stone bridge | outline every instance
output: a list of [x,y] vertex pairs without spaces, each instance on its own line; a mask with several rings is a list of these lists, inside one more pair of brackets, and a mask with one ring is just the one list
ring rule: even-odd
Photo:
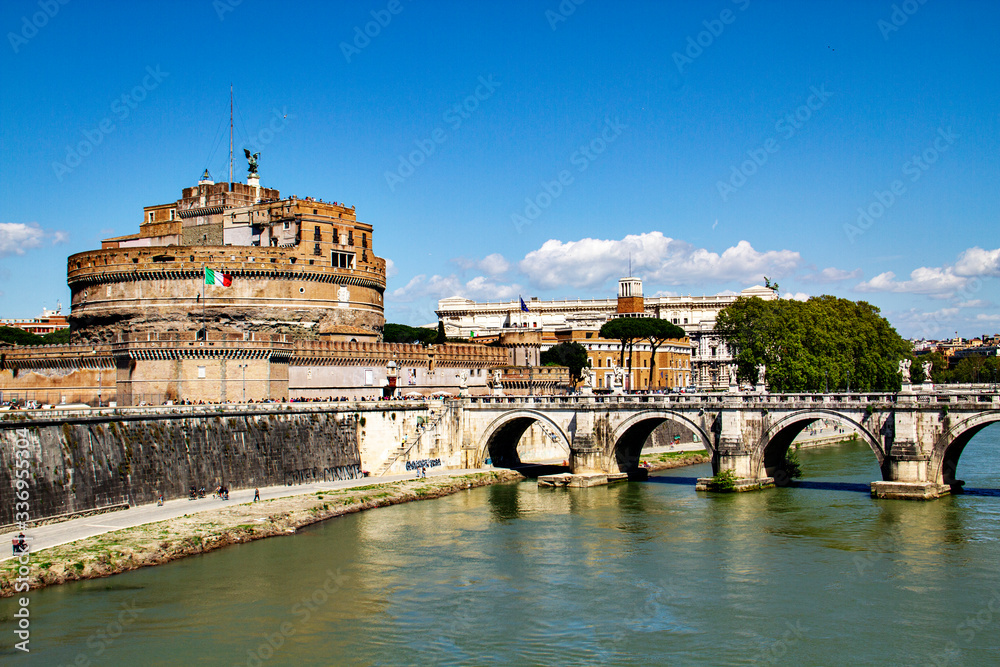
[[632,472],[638,470],[639,455],[650,433],[664,421],[673,421],[697,434],[711,457],[714,472],[733,470],[739,489],[761,488],[783,483],[783,463],[790,444],[800,432],[818,419],[830,419],[856,431],[870,448],[881,469],[882,479],[872,483],[872,496],[890,498],[934,498],[960,489],[962,482],[954,478],[958,460],[971,437],[990,423],[1000,421],[1000,394],[994,389],[937,392],[921,386],[897,393],[778,394],[742,392],[697,394],[515,397],[475,397],[461,400],[461,430],[468,460],[483,464],[488,457],[498,467],[518,466],[517,443],[526,430],[535,423],[564,444],[569,453],[570,470],[575,474]]

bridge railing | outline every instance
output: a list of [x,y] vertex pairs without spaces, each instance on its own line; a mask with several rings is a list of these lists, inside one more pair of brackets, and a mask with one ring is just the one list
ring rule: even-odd
[[541,396],[490,396],[468,397],[464,399],[470,407],[510,405],[548,407],[563,406],[610,405],[653,405],[678,408],[691,407],[721,407],[735,404],[750,405],[771,405],[782,408],[810,406],[820,407],[827,406],[873,406],[915,401],[919,404],[964,404],[971,403],[1000,405],[1000,394],[984,387],[970,390],[927,393],[912,392],[907,394],[882,392],[794,393],[719,392],[690,394],[551,395]]

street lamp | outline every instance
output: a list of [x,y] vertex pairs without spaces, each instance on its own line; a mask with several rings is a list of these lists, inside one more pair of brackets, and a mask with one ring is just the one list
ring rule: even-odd
[[848,369],[847,374],[847,392],[849,395],[850,391],[850,372]]

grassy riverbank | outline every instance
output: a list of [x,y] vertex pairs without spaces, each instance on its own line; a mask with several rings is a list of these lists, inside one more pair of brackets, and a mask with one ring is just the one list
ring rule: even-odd
[[704,451],[675,451],[673,452],[664,452],[645,455],[640,456],[640,460],[648,464],[651,472],[704,463],[711,461]]
[[[104,577],[214,550],[225,546],[274,536],[294,534],[297,528],[345,514],[412,501],[442,497],[467,489],[523,479],[519,473],[507,469],[488,472],[397,481],[278,498],[255,503],[245,503],[189,514],[176,518],[123,529],[49,548],[30,555],[29,585],[32,589],[71,581]],[[13,596],[19,564],[16,558],[0,563],[0,597]]]

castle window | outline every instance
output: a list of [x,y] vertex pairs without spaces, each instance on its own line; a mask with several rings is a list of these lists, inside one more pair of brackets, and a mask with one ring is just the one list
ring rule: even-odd
[[367,237],[366,233],[362,233],[362,248],[367,248],[368,246],[367,241]]
[[318,242],[321,241],[321,235],[320,228],[321,227],[318,226],[314,227],[314,241]]
[[354,243],[353,230],[348,232],[348,238],[347,245],[354,245]]
[[321,251],[320,244],[319,245],[318,243],[314,245],[313,254],[316,255],[320,255]]
[[148,220],[149,222],[153,222],[154,218],[154,213],[155,212],[151,211],[148,214]]
[[333,251],[331,254],[331,258],[332,266],[337,268],[354,269],[355,267],[355,253],[348,253]]

